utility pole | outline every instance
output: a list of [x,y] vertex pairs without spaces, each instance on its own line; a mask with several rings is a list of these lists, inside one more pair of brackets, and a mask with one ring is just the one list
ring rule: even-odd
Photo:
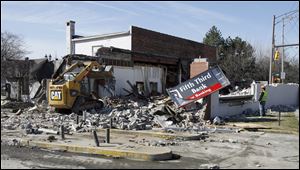
[[282,35],[282,45],[283,45],[282,49],[281,64],[281,72],[280,76],[281,74],[280,78],[282,83],[284,83],[284,79],[281,77],[284,71],[283,69],[284,65],[284,26],[285,28],[284,19],[286,18],[282,17],[284,18],[281,20],[283,20]]
[[275,41],[275,36],[274,38],[275,34],[274,36],[275,32],[275,15],[273,15],[273,24],[272,39],[272,53],[270,57],[270,61],[269,74],[269,84],[273,83],[272,82],[272,59],[274,55]]
[[[272,53],[270,57],[269,75],[269,84],[273,83],[272,82],[272,69],[273,59],[275,51],[275,48],[282,48],[281,63],[281,74],[285,71],[283,70],[284,62],[284,47],[295,46],[299,46],[299,43],[297,43],[285,44],[284,40],[284,36],[285,32],[284,31],[285,23],[284,19],[290,17],[295,14],[298,13],[299,13],[299,9],[291,11],[290,11],[286,13],[280,15],[276,17],[277,16],[273,15],[273,23],[272,28],[273,26],[272,35]],[[282,44],[280,45],[275,45],[275,25],[281,22],[281,21],[283,22],[282,35]],[[281,18],[283,19],[281,20],[280,20],[276,22],[275,20]],[[282,77],[280,75],[281,79],[282,83],[283,83]],[[280,69],[279,70],[280,72]]]

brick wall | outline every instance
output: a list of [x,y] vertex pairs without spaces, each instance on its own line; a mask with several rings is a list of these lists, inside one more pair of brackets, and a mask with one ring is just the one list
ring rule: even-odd
[[[214,63],[216,60],[216,48],[209,46],[193,41],[157,32],[136,27],[133,26],[132,29],[132,47],[131,47],[133,51],[137,51],[151,53],[161,55],[169,56],[174,58],[189,59],[191,62],[193,58],[197,58],[200,56],[203,58],[208,58],[209,63]],[[134,61],[134,55],[133,58]]]
[[201,73],[207,70],[208,70],[209,67],[209,63],[207,62],[193,62],[192,64],[191,62],[190,69],[190,78],[192,78]]
[[[190,64],[190,78],[192,78],[197,75],[209,69],[209,63],[205,61],[201,61],[195,62],[195,61]],[[203,119],[205,120],[209,120],[211,116],[214,113],[210,113],[212,112],[212,95],[208,95],[207,97],[203,97],[205,98],[203,99],[207,101],[207,106],[205,112],[204,110],[204,115]]]

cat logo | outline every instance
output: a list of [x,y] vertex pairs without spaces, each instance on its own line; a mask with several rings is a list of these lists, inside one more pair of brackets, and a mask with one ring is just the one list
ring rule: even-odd
[[50,99],[53,100],[62,100],[62,91],[51,91],[50,94]]

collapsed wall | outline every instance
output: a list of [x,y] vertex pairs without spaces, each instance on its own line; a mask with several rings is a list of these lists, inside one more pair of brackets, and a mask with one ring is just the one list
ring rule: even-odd
[[252,83],[250,88],[246,89],[245,89],[233,92],[227,95],[214,95],[214,101],[215,108],[211,118],[213,118],[217,116],[223,117],[227,117],[236,115],[241,114],[247,114],[254,113],[259,111],[259,104],[258,100],[260,92],[260,84],[258,83]]
[[[213,100],[214,100],[213,104],[214,110],[210,118],[213,118],[217,116],[224,117],[228,117],[241,114],[250,114],[259,113],[259,98],[261,91],[259,82],[251,85],[251,88],[242,90],[242,91],[229,94],[230,95],[214,95]],[[266,109],[270,109],[273,111],[281,111],[285,112],[294,111],[299,105],[299,84],[270,84],[272,85],[267,85],[266,89],[268,92],[268,98],[266,104]],[[250,93],[243,93],[248,91]]]

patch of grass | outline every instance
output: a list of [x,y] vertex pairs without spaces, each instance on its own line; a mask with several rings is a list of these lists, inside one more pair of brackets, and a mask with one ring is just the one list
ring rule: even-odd
[[281,116],[280,126],[279,127],[278,120],[278,113],[272,114],[261,118],[258,116],[253,117],[249,117],[245,118],[248,120],[245,122],[248,122],[252,124],[262,125],[272,129],[264,129],[263,131],[277,132],[284,133],[294,133],[299,134],[299,122],[295,116],[295,114],[293,113],[282,113]]
[[279,130],[283,130],[297,132],[299,133],[299,123],[297,119],[294,114],[295,113],[288,113],[288,114],[281,116],[280,127],[278,123],[278,118],[279,117],[274,117],[277,121],[269,122],[260,122],[258,123],[263,123],[267,126],[271,127],[273,129]]

